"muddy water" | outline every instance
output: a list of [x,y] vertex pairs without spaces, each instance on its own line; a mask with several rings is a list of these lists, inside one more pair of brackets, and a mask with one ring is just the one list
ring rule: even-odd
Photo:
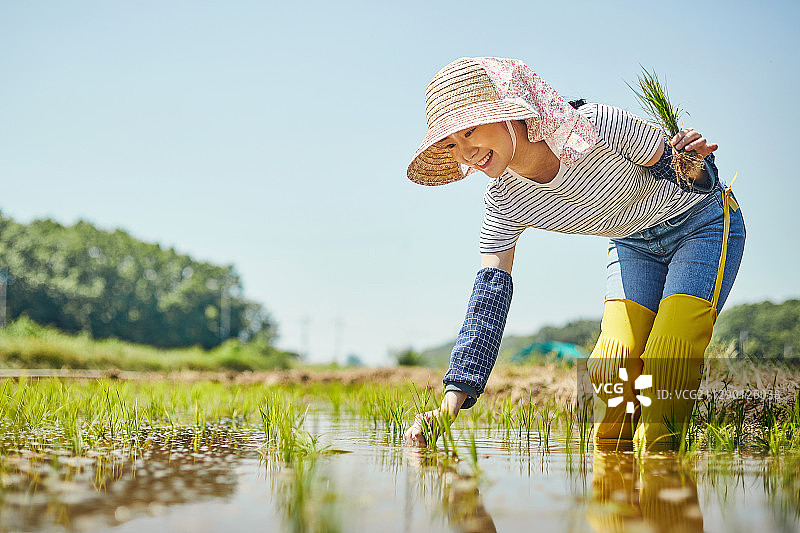
[[477,431],[477,465],[467,452],[466,432],[456,432],[461,461],[448,460],[444,454],[416,453],[403,447],[398,438],[357,418],[319,412],[308,415],[304,428],[321,436],[322,444],[343,452],[296,460],[290,466],[263,450],[263,434],[255,429],[150,428],[145,445],[126,451],[95,452],[83,458],[44,449],[38,454],[10,454],[2,458],[0,505],[1,531],[246,531],[377,531],[382,533],[420,531],[676,531],[775,532],[800,531],[800,463],[797,459],[716,454],[687,460],[665,454],[640,457],[631,452],[590,450],[582,455],[573,445],[566,449],[563,436],[552,435],[548,451],[534,434],[529,441],[497,431]]

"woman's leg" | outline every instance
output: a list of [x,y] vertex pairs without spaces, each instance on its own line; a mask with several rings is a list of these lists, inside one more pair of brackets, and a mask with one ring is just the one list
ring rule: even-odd
[[594,391],[595,444],[615,448],[630,446],[639,411],[633,386],[642,369],[641,356],[653,323],[668,271],[665,259],[651,253],[644,243],[633,240],[626,242],[612,240],[609,245],[607,271],[607,288],[600,336],[587,364],[587,368]]
[[734,201],[728,206],[729,220],[726,239],[724,193],[718,189],[710,200],[679,225],[666,224],[656,231],[661,246],[669,252],[669,265],[662,296],[652,329],[641,357],[643,364],[642,374],[651,376],[652,388],[645,392],[653,404],[643,406],[635,437],[637,443],[647,448],[669,448],[679,446],[690,419],[701,377],[705,350],[710,340],[715,320],[730,291],[739,268],[744,248],[745,230],[741,213]]

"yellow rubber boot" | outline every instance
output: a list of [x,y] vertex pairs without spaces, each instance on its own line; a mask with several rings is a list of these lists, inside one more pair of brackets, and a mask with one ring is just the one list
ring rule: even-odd
[[661,300],[652,330],[641,358],[643,362],[642,375],[652,375],[652,388],[641,392],[653,402],[648,406],[644,401],[634,439],[637,446],[650,450],[674,449],[679,447],[690,420],[701,378],[705,350],[710,340],[717,312],[708,301],[690,295],[676,294]]
[[[633,301],[624,299],[612,299],[606,301],[601,326],[601,333],[596,345],[587,363],[588,374],[592,383],[594,400],[594,432],[595,444],[609,448],[623,449],[630,446],[638,410],[631,414],[627,406],[628,402],[635,402],[633,383],[642,371],[642,362],[640,356],[645,348],[646,342],[655,318],[655,313],[647,308]],[[624,376],[620,377],[620,369],[624,369]]]

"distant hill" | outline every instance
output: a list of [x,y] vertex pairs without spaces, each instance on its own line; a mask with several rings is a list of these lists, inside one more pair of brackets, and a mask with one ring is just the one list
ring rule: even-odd
[[[779,304],[767,301],[754,304],[744,304],[726,309],[720,316],[716,324],[712,342],[727,346],[733,344],[738,352],[757,357],[776,357],[789,356],[800,357],[800,299],[791,299]],[[544,326],[532,335],[522,336],[508,335],[504,336],[500,346],[498,363],[509,362],[513,354],[535,342],[554,341],[567,342],[580,345],[591,353],[600,331],[600,320],[576,320],[561,326]],[[426,367],[447,367],[455,339],[447,343],[422,351],[421,357]]]
[[716,325],[713,341],[727,345],[734,345],[738,351],[754,357],[800,357],[800,299],[791,299],[778,304],[768,301],[752,304],[745,304],[733,307],[721,313]]

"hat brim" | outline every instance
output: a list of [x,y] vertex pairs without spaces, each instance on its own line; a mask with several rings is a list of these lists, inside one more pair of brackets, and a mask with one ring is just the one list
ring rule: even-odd
[[535,110],[527,106],[505,100],[482,102],[457,109],[439,118],[429,129],[407,169],[407,175],[410,180],[416,183],[429,186],[442,185],[463,179],[465,175],[460,165],[452,156],[449,150],[433,146],[437,142],[458,131],[480,125],[511,120],[521,120],[538,116]]

